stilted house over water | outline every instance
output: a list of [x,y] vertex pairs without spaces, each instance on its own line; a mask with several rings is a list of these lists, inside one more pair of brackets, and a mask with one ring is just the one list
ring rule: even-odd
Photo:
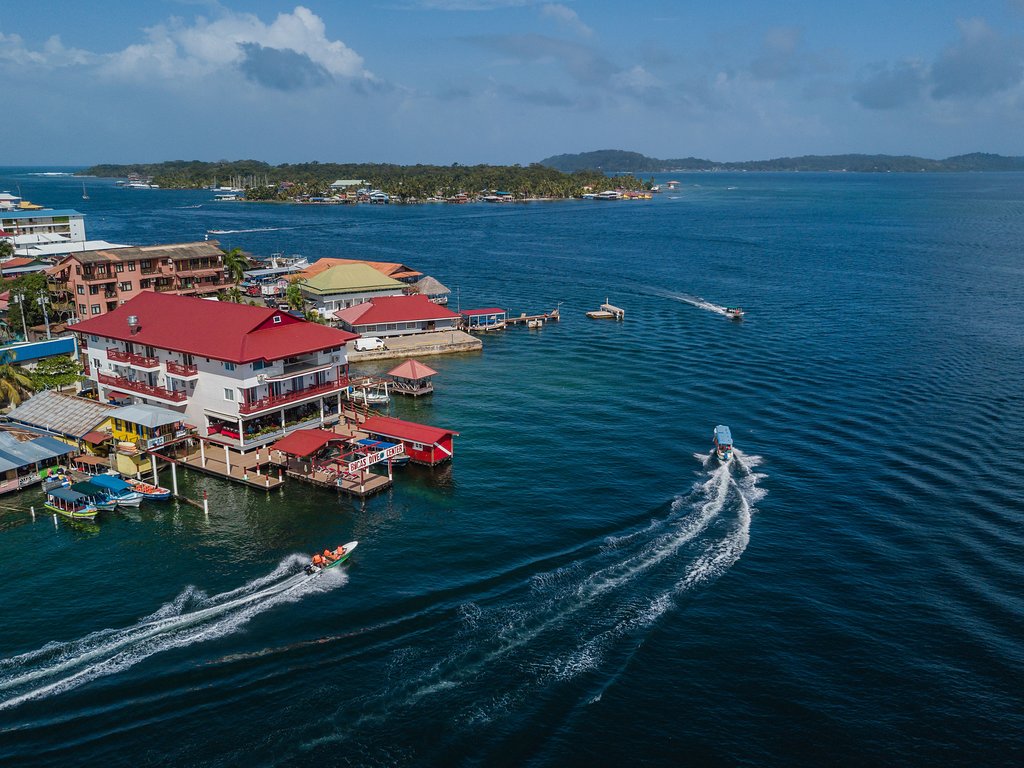
[[438,373],[428,366],[410,358],[389,371],[387,375],[392,378],[391,392],[415,396],[433,393],[432,377]]
[[396,418],[383,416],[371,416],[362,423],[361,430],[380,439],[401,443],[412,462],[430,465],[438,464],[452,459],[454,452],[454,439],[459,433],[455,431],[401,420]]

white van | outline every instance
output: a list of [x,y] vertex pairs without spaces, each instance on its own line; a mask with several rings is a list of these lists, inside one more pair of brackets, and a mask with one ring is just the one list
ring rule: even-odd
[[357,351],[368,351],[382,349],[386,348],[383,339],[376,337],[360,337],[354,341],[354,349]]

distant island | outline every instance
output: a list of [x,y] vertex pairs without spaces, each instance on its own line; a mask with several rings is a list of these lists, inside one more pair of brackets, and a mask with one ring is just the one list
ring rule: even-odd
[[245,190],[245,199],[259,201],[288,201],[331,194],[331,184],[338,180],[356,181],[367,187],[381,190],[399,203],[449,198],[463,194],[476,194],[484,190],[506,193],[514,199],[557,198],[577,197],[588,191],[598,192],[615,188],[637,190],[645,187],[643,182],[631,176],[621,176],[611,179],[601,171],[585,169],[567,172],[537,164],[526,166],[458,165],[445,166],[423,165],[306,163],[274,165],[255,160],[225,161],[214,162],[190,161],[170,161],[152,164],[102,164],[80,171],[79,175],[113,178],[135,177],[150,180],[161,188],[192,189],[213,187],[219,184]]
[[609,173],[643,173],[685,171],[714,171],[899,172],[965,172],[988,171],[1024,171],[1024,156],[1009,157],[996,154],[976,153],[961,155],[939,160],[908,156],[850,154],[785,157],[767,160],[735,162],[720,162],[692,157],[676,159],[656,159],[634,152],[619,150],[599,150],[585,153],[555,155],[540,161],[540,165],[571,173],[587,170]]

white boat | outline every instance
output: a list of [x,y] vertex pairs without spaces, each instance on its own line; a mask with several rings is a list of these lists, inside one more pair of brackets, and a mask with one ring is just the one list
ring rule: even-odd
[[714,432],[713,443],[715,448],[716,454],[720,461],[726,463],[731,460],[733,451],[731,432],[728,426],[724,425],[716,425]]
[[740,307],[727,307],[725,311],[726,316],[730,317],[732,319],[742,319],[745,314],[744,310]]

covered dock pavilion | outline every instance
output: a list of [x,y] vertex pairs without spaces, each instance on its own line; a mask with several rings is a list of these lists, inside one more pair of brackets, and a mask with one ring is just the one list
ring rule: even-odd
[[[389,445],[390,450],[384,449],[371,453],[349,445],[350,438],[337,433],[318,429],[302,429],[295,431],[271,445],[269,451],[272,461],[284,467],[287,476],[322,487],[334,488],[351,495],[363,498],[390,487],[394,483],[390,458],[401,453],[401,446]],[[388,475],[383,475],[369,471],[370,466],[387,461]]]

